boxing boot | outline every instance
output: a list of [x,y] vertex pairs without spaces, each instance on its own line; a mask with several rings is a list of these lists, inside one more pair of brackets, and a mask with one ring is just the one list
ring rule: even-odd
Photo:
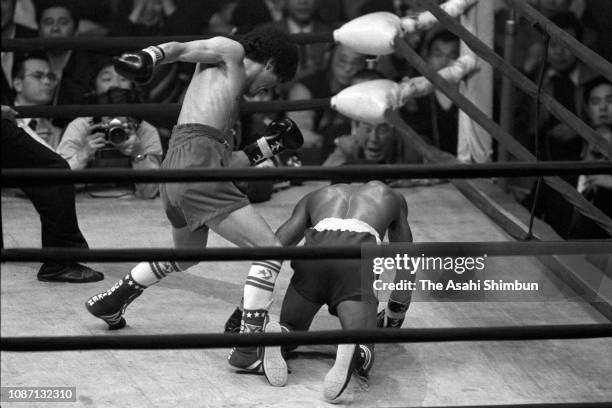
[[409,304],[404,304],[390,300],[388,301],[387,307],[379,312],[377,316],[377,328],[401,328],[405,318],[405,315],[408,309]]
[[116,330],[125,327],[126,321],[122,316],[129,304],[135,299],[140,296],[145,288],[134,281],[130,273],[118,281],[108,290],[92,297],[88,299],[85,305],[88,311],[93,315],[105,321],[108,325],[110,330]]
[[[256,346],[254,347],[234,347],[230,352],[228,359],[230,365],[239,369],[249,371],[257,371],[261,368],[263,353],[263,347]],[[253,310],[245,309],[242,316],[241,329],[241,333],[261,333],[268,319],[268,315],[267,310]]]
[[[271,386],[282,386],[286,385],[288,377],[288,370],[286,362],[282,354],[281,346],[265,346],[263,354],[263,371]],[[277,322],[271,320],[265,327],[265,333],[283,333],[288,331]]]
[[325,400],[331,402],[337,399],[345,389],[349,382],[352,374],[355,353],[357,349],[357,345],[353,344],[340,344],[338,347],[334,365],[327,374],[324,380],[323,391]]

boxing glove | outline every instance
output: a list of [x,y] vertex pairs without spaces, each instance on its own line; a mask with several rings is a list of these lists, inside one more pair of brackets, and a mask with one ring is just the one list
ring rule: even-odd
[[139,84],[146,84],[152,79],[155,66],[165,58],[164,52],[160,47],[152,46],[139,51],[123,53],[120,57],[118,57],[113,60],[115,69],[119,74]]
[[283,119],[283,120],[271,122],[268,127],[268,135],[261,137],[255,142],[245,147],[243,151],[247,156],[252,166],[256,165],[277,154],[287,149],[294,150],[302,146],[303,142],[303,136],[295,122],[290,119]]
[[399,85],[393,81],[385,79],[363,82],[346,88],[330,99],[332,108],[345,116],[358,121],[361,121],[375,125],[385,122],[385,112],[390,109],[397,109],[400,105]]
[[333,32],[333,36],[335,41],[359,53],[375,55],[386,55],[394,52],[393,44],[396,37],[402,34],[402,26],[400,18],[395,14],[388,12],[376,12],[359,17],[348,22]]

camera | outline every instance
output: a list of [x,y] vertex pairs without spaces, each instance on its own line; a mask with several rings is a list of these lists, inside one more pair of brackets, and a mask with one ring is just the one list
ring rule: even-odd
[[130,126],[128,123],[124,122],[117,118],[112,118],[108,123],[100,125],[100,130],[105,136],[107,142],[111,145],[115,146],[119,145],[123,143],[129,138],[130,132],[129,133]]

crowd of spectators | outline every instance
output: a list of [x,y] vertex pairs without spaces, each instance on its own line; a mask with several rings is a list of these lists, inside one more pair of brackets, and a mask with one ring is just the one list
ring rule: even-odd
[[[272,24],[290,33],[329,32],[347,21],[369,12],[386,11],[403,16],[421,11],[412,0],[103,0],[94,1],[58,0],[2,0],[2,38],[66,38],[76,36],[146,36],[244,33],[261,24]],[[193,71],[193,64],[179,63],[161,65],[150,84],[138,87],[116,73],[109,62],[112,55],[81,51],[50,49],[43,53],[2,52],[2,105],[50,105],[102,103],[180,103]],[[40,119],[20,120],[20,124],[34,131],[48,148],[57,151],[73,168],[104,167],[156,168],[160,165],[173,123],[167,118],[104,118]],[[299,125],[305,137],[304,147],[281,157],[277,165],[339,165],[355,163],[417,163],[423,160],[389,125],[374,126],[349,119],[329,108],[287,113]],[[612,122],[611,84],[596,77],[566,48],[553,38],[546,52],[540,33],[523,18],[518,18],[513,64],[526,75],[535,80],[540,69],[544,69],[544,88],[568,109],[586,120],[603,136],[609,139]],[[295,80],[267,95],[263,99],[295,100],[330,97],[360,80],[383,78],[399,81],[417,75],[403,58],[393,55],[372,60],[345,47],[326,43],[299,45],[300,63]],[[534,100],[518,93],[513,110],[516,138],[530,150],[540,149],[543,160],[576,160],[600,157],[596,149],[586,146],[582,138],[543,110],[537,124],[534,115]],[[532,4],[564,30],[609,60],[612,55],[612,2],[605,0],[530,0]],[[409,101],[401,110],[402,117],[432,145],[453,155],[457,154],[458,108],[440,91]],[[434,69],[441,69],[459,56],[459,38],[438,26],[427,32],[410,35],[407,39]],[[569,204],[565,206],[555,192],[544,189],[537,213],[564,237],[588,230]],[[255,114],[241,116],[236,146],[240,147],[256,139],[279,114]],[[596,205],[610,202],[610,179],[565,177]],[[496,16],[495,50],[503,54],[504,24],[510,11],[500,1]],[[533,179],[523,179],[511,184],[513,195],[528,206],[533,198]],[[108,131],[117,122],[126,134],[118,143],[110,143]],[[136,186],[136,195],[141,198],[154,198],[158,192],[155,186]],[[541,146],[533,146],[537,129],[541,135]],[[498,101],[500,92],[497,80],[495,94]]]

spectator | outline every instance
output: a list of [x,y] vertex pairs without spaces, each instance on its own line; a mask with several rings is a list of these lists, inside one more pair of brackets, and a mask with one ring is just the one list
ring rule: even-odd
[[[58,84],[54,100],[54,104],[83,104],[87,102],[87,94],[93,73],[92,68],[95,63],[95,57],[91,54],[79,51],[52,49],[47,52],[51,68],[58,78]],[[45,0],[38,3],[37,14],[37,19],[39,26],[39,37],[44,38],[69,38],[75,36],[78,20],[71,3],[67,0]],[[59,126],[64,126],[68,121],[56,120],[53,122]]]
[[79,17],[79,23],[77,29],[78,36],[107,36],[110,32],[111,26],[110,22],[114,21],[112,13],[113,9],[112,4],[114,0],[98,0],[94,2],[90,1],[78,1],[73,3],[75,12]]
[[[585,85],[585,102],[587,117],[590,123],[608,143],[612,145],[612,82],[602,77],[597,77]],[[580,176],[577,187],[579,192],[588,200],[610,217],[612,217],[612,175],[596,175]],[[609,234],[574,209],[569,235],[569,239],[601,239],[612,238]],[[583,160],[607,160],[605,156],[595,147],[589,144],[583,150]]]
[[236,5],[232,12],[232,21],[236,28],[238,33],[245,33],[251,30],[261,24],[280,22],[284,16],[283,12],[285,0],[236,0]]
[[612,2],[605,0],[589,0],[586,4],[586,8],[583,17],[583,24],[587,27],[591,41],[586,45],[593,46],[594,50],[608,61],[612,61]]
[[[88,244],[79,229],[75,206],[75,191],[73,186],[68,184],[45,185],[22,187],[24,192],[32,202],[40,216],[42,248],[88,248]],[[11,110],[3,104],[2,109],[1,149],[2,153],[1,161],[3,169],[39,168],[48,169],[69,169],[68,165],[59,155],[35,141],[22,129],[17,126]],[[102,273],[76,263],[52,263],[48,262],[43,264],[39,270],[37,278],[41,281],[79,283],[100,281],[105,278]]]
[[[402,109],[403,118],[415,131],[426,138],[431,144],[444,151],[457,155],[458,126],[458,110],[451,100],[437,90],[431,94],[418,98]],[[437,71],[447,66],[459,57],[459,39],[453,34],[446,30],[439,30],[431,37],[426,50],[426,58],[431,68]]]
[[[27,38],[36,36],[36,31],[14,22],[16,0],[0,0],[1,8],[2,39]],[[1,95],[1,103],[4,105],[10,105],[14,98],[14,91],[12,87],[13,81],[12,75],[13,67],[15,61],[23,58],[23,54],[3,51],[1,53],[2,74]]]
[[[14,104],[16,106],[48,105],[52,101],[57,83],[57,76],[51,71],[47,57],[44,54],[40,55],[31,55],[16,63],[13,69],[13,85],[16,94]],[[59,144],[61,133],[61,129],[53,125],[49,119],[45,118],[28,118],[26,119],[18,119],[18,124],[22,127],[28,127],[54,151]]]
[[[520,114],[516,122],[518,135],[524,134],[533,139],[536,125],[540,130],[540,149],[542,159],[552,161],[570,160],[571,161],[580,160],[583,146],[582,138],[566,125],[551,115],[545,110],[541,111],[540,123],[536,123],[533,114],[535,110],[533,104],[526,101],[518,106],[528,110]],[[579,63],[574,53],[553,38],[548,51],[548,64],[546,70],[543,88],[547,92],[570,111],[576,114],[581,114],[583,105],[583,95],[582,86],[588,78],[583,66]],[[566,238],[568,233],[569,221],[572,217],[573,207],[557,193],[544,184],[536,213],[546,222],[550,224],[561,237]],[[578,19],[572,12],[558,14],[552,18],[552,22],[580,41],[582,37],[582,27]],[[564,180],[575,187],[578,180],[578,176],[563,176]],[[531,128],[519,128],[520,123],[530,124]],[[523,120],[525,116],[530,116],[530,120]],[[529,145],[529,140],[522,140],[525,144]],[[528,199],[527,203],[528,209],[531,205]]]
[[[401,164],[416,163],[420,161],[420,156],[406,144],[404,139],[389,125],[385,123],[374,125],[361,121],[352,120],[351,133],[335,139],[335,149],[324,162],[323,166],[337,166],[347,164]],[[352,78],[350,85],[377,79],[382,79],[379,73],[372,71],[361,71]]]
[[122,2],[116,15],[117,16],[112,31],[113,35],[130,36],[145,36],[168,35],[175,34],[176,25],[174,20],[178,15],[178,9],[175,0],[131,0],[133,1]]
[[[320,20],[317,16],[317,10],[318,2],[323,0],[286,0],[285,12],[285,16],[283,20],[277,23],[280,28],[292,34],[307,33],[330,32],[332,27]],[[325,43],[317,43],[313,44],[299,44],[300,57],[298,71],[295,77],[298,80],[319,71],[327,66],[326,59],[329,49],[329,45]]]
[[[366,63],[364,55],[357,53],[342,45],[336,45],[332,51],[332,57],[327,71],[315,73],[303,79],[291,87],[288,96],[288,100],[298,100],[330,97],[349,86],[354,75],[365,68]],[[311,111],[292,112],[287,115],[298,124],[304,136],[304,145],[300,151],[300,157],[305,165],[314,165],[321,164],[333,146],[334,140],[338,135],[345,134],[350,131],[350,120],[329,107]]]
[[[218,1],[218,9],[210,18],[208,24],[210,31],[214,33],[223,33],[230,34],[236,32],[236,27],[239,26],[235,21],[234,12],[240,2],[237,0],[229,0],[225,1]],[[240,17],[246,19],[252,18],[249,12],[245,10],[245,14]],[[249,27],[245,32],[249,31],[255,26],[251,26],[248,22],[242,22]],[[258,15],[259,8],[255,7],[254,10],[253,15]],[[254,4],[259,4],[256,0]]]
[[[542,35],[528,20],[519,15],[516,24],[516,37],[514,42],[513,59],[513,64],[520,70],[528,76],[534,76],[543,61],[544,53]],[[573,0],[536,0],[533,5],[543,14],[550,19],[554,18],[556,15],[570,12],[570,7]],[[505,23],[509,16],[509,9],[505,7],[495,14],[495,49],[501,55],[503,55],[503,47],[505,35]]]
[[[76,118],[67,126],[57,151],[67,161],[72,169],[81,169],[95,167],[130,167],[136,169],[153,169],[160,168],[162,153],[161,143],[157,129],[148,123],[134,118],[124,117],[113,118],[105,117],[99,119],[89,118]],[[95,93],[100,103],[139,103],[131,81],[118,74],[109,60],[98,72],[95,78]],[[140,198],[154,198],[158,193],[158,184],[135,184],[135,195]],[[110,137],[109,127],[117,125],[123,128],[124,137],[114,140]]]

